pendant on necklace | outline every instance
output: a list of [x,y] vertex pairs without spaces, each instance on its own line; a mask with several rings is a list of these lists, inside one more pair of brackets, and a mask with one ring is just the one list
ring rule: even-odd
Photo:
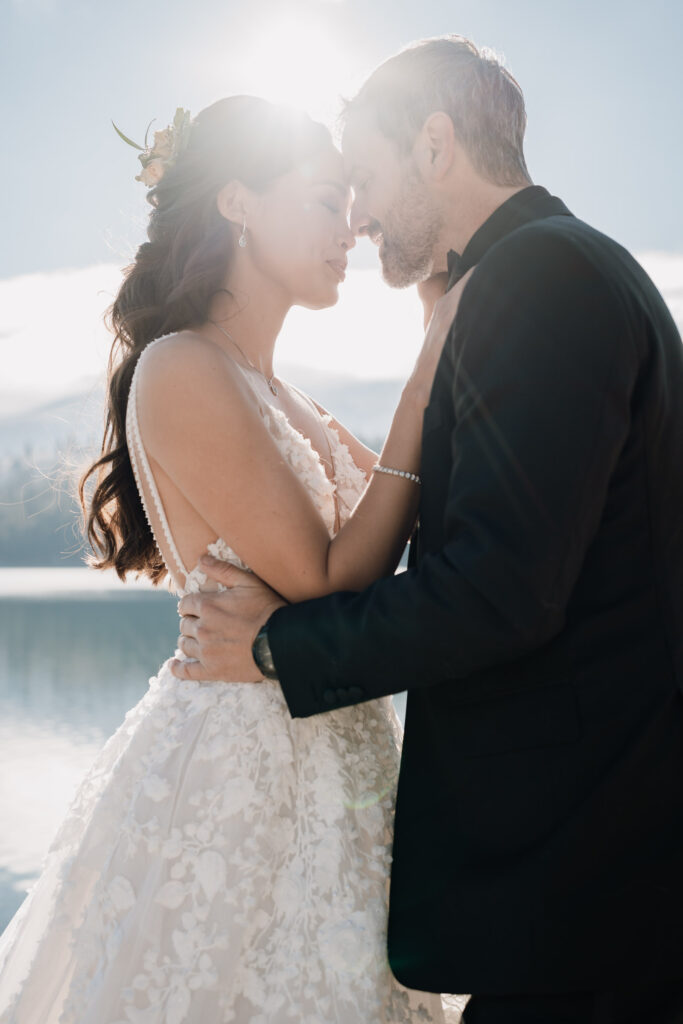
[[278,395],[278,391],[277,387],[274,383],[272,378],[266,379],[267,383],[272,394],[277,397]]

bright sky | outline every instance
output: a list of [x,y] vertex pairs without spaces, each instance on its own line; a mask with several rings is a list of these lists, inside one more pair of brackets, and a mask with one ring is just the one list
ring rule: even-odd
[[[222,95],[249,91],[307,107],[313,115],[329,120],[337,111],[339,94],[351,94],[376,63],[414,39],[456,30],[501,53],[525,91],[529,117],[527,156],[532,178],[563,198],[573,211],[636,251],[674,253],[667,272],[681,273],[675,253],[683,253],[683,206],[679,198],[683,145],[683,5],[673,0],[404,0],[200,0],[118,0],[110,5],[86,0],[4,0],[0,8],[0,112],[4,138],[0,160],[0,216],[4,243],[0,249],[0,293],[11,302],[0,305],[1,390],[19,385],[28,364],[36,388],[87,373],[102,358],[101,333],[95,321],[105,301],[96,289],[115,289],[116,268],[128,260],[143,237],[146,214],[145,189],[133,180],[138,168],[135,153],[116,138],[109,119],[139,140],[152,117],[161,129],[180,105],[195,112]],[[409,367],[420,317],[410,295],[388,291],[360,270],[347,284],[342,302],[334,311],[295,318],[288,329],[298,355],[332,346],[322,364],[334,365],[334,347],[373,332],[374,353],[362,375],[398,376]],[[374,251],[360,244],[352,254],[355,267],[374,266]],[[339,370],[354,369],[353,344],[335,355]]]

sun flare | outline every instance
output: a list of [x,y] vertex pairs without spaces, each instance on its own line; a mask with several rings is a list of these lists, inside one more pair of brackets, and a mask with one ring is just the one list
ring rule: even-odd
[[236,72],[242,89],[274,101],[305,109],[315,117],[333,117],[337,112],[339,97],[349,87],[351,62],[343,47],[322,24],[303,23],[291,15],[259,29],[249,42]]

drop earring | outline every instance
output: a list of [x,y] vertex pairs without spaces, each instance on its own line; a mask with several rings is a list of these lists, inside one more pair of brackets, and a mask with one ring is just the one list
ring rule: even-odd
[[242,232],[239,238],[238,243],[241,248],[245,248],[247,244],[246,229],[246,214],[244,218]]

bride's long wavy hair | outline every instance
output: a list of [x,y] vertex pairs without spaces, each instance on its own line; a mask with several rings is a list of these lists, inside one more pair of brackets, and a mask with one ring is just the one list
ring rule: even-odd
[[114,338],[109,359],[104,433],[100,455],[81,477],[79,491],[86,536],[96,556],[87,558],[90,565],[99,569],[113,568],[122,580],[128,572],[143,573],[157,584],[167,573],[145,517],[136,486],[126,440],[125,425],[129,391],[137,360],[148,344],[159,337],[207,322],[212,298],[224,285],[236,244],[234,228],[217,210],[217,195],[226,183],[236,179],[258,193],[332,141],[326,128],[309,117],[249,95],[225,98],[204,109],[192,122],[186,148],[147,196],[152,207],[147,232],[148,240],[140,246],[106,317]]

